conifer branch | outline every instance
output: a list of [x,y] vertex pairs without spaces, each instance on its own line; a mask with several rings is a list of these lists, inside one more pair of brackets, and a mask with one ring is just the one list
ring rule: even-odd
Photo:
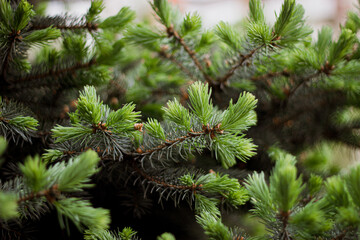
[[201,136],[203,136],[209,134],[211,138],[214,138],[216,133],[221,135],[224,131],[220,129],[221,124],[219,124],[213,128],[210,128],[208,123],[207,126],[203,125],[202,129],[204,130],[197,132],[190,131],[187,135],[183,136],[180,137],[173,140],[167,140],[161,144],[157,146],[150,149],[148,149],[144,151],[140,148],[137,149],[136,152],[143,156],[149,155],[153,153],[153,152],[160,151],[167,147],[177,144],[178,144],[186,140]]
[[199,132],[189,132],[187,135],[179,137],[174,140],[168,140],[165,142],[153,148],[144,151],[140,148],[139,147],[136,151],[141,155],[143,155],[143,156],[152,154],[153,152],[160,151],[163,149],[172,145],[180,143],[188,139],[204,135],[206,134],[202,131]]
[[291,74],[289,73],[287,69],[282,70],[284,71],[276,72],[269,72],[265,74],[259,76],[255,76],[251,77],[251,80],[254,81],[261,81],[265,80],[270,79],[281,76],[290,77]]
[[243,66],[244,63],[248,60],[253,57],[254,54],[264,46],[265,45],[262,45],[252,50],[247,54],[245,55],[242,54],[241,53],[239,62],[230,68],[226,74],[222,77],[217,80],[218,84],[226,84],[226,83],[230,77],[232,77],[235,72],[239,67]]
[[291,90],[287,93],[288,97],[289,97],[295,93],[301,86],[314,78],[319,76],[321,73],[321,71],[318,71],[308,76],[303,79]]
[[37,25],[33,24],[29,30],[29,31],[36,30],[40,30],[45,29],[52,26],[53,27],[57,29],[65,31],[68,30],[78,30],[82,29],[90,31],[88,32],[97,31],[98,29],[99,24],[89,22],[85,22],[87,23],[70,25],[62,24],[57,25],[55,24],[46,24],[40,25],[42,24]]
[[184,39],[180,36],[178,32],[174,30],[173,26],[167,27],[167,33],[169,38],[174,37],[175,40],[180,44],[190,57],[194,63],[195,65],[202,74],[206,81],[213,85],[215,84],[215,82],[213,78],[205,72],[205,71],[199,60],[196,56],[195,51],[190,49],[190,47],[185,43]]
[[58,199],[60,195],[60,191],[58,189],[58,185],[54,184],[56,185],[54,185],[48,189],[40,191],[36,193],[31,193],[28,195],[22,197],[17,200],[17,203],[25,202],[31,200],[38,198],[45,197],[51,203],[52,203]]
[[185,67],[181,62],[177,61],[173,54],[165,53],[167,52],[163,49],[159,51],[159,56],[163,57],[163,58],[167,59],[176,65],[187,75],[191,78],[191,79],[196,80],[196,77],[192,74],[190,70]]
[[288,240],[292,239],[289,235],[288,230],[287,232],[287,228],[290,212],[291,211],[283,212],[285,211],[281,211],[279,216],[281,221],[282,221],[282,230],[281,237],[280,235],[281,240]]
[[82,148],[78,151],[74,150],[71,150],[63,151],[63,154],[68,155],[78,154],[81,153],[85,152],[89,150],[92,150],[98,153],[99,154],[107,151],[99,148],[101,147],[97,147],[96,149],[89,147],[85,147],[87,148]]
[[322,66],[319,70],[303,79],[288,93],[288,97],[294,94],[301,86],[309,81],[314,78],[317,77],[323,73],[327,75],[328,77],[331,73],[333,69],[334,71],[335,67],[334,65],[330,65],[329,62],[326,62],[324,66]]
[[1,75],[3,79],[4,82],[1,84],[5,84],[7,81],[6,76],[7,78],[7,73],[9,64],[11,60],[11,55],[12,51],[15,47],[15,44],[17,40],[21,40],[22,38],[22,36],[20,34],[20,30],[16,32],[13,31],[10,35],[9,47],[6,49],[8,50],[5,57],[2,67],[1,71]]
[[184,190],[190,190],[195,193],[197,191],[201,191],[202,189],[202,185],[200,184],[198,185],[194,184],[191,186],[184,185],[180,185],[170,184],[165,182],[161,180],[156,177],[148,175],[145,171],[142,170],[134,164],[133,163],[133,167],[136,171],[138,173],[143,177],[148,180],[148,181],[157,183],[157,184],[161,185],[166,188],[170,188]]
[[[85,63],[77,63],[74,65],[70,67],[56,70],[51,69],[47,72],[35,75],[26,76],[22,78],[17,79],[14,81],[11,82],[13,83],[17,83],[34,81],[35,80],[42,79],[53,76],[55,78],[57,78],[65,74],[75,74],[76,71],[82,69],[88,68],[96,64],[97,64],[96,60],[97,59],[93,58],[91,60]],[[9,88],[17,88],[16,86],[12,86]]]

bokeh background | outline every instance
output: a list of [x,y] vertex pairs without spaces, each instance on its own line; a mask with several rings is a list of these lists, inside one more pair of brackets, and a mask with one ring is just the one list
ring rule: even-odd
[[[211,28],[220,21],[225,21],[233,24],[238,22],[242,19],[247,16],[248,10],[248,0],[169,0],[180,7],[181,12],[198,12],[202,18],[204,27]],[[304,6],[306,15],[308,19],[308,23],[316,30],[320,28],[324,25],[332,26],[336,30],[338,25],[344,22],[346,17],[346,13],[350,10],[355,10],[355,5],[358,0],[298,0],[297,2]],[[104,17],[116,14],[122,6],[129,6],[136,11],[139,19],[150,18],[152,14],[147,0],[104,0],[106,7],[102,16]],[[60,13],[69,12],[74,15],[81,15],[86,12],[90,4],[90,0],[53,0],[48,2],[47,14],[52,15],[56,15]],[[265,7],[265,14],[269,23],[275,22],[275,12],[280,10],[283,0],[263,0]],[[43,0],[32,0],[35,5]]]

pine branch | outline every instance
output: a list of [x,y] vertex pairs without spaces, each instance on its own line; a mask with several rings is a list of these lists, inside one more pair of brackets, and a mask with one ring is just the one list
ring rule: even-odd
[[0,96],[0,134],[11,139],[16,143],[19,139],[23,139],[25,141],[31,142],[31,139],[34,135],[38,125],[38,121],[32,117],[34,114],[26,108],[19,104],[15,102],[6,100],[2,100]]
[[251,80],[254,81],[261,81],[282,76],[289,77],[290,77],[291,74],[289,73],[287,69],[282,70],[284,71],[276,72],[269,72],[265,74],[259,76],[255,76],[251,77]]
[[163,57],[164,58],[169,60],[179,67],[183,72],[191,78],[191,79],[196,80],[196,77],[192,74],[190,70],[186,68],[183,64],[176,59],[173,54],[165,53],[167,52],[163,49],[159,52],[159,56]]
[[222,77],[218,79],[217,83],[223,85],[221,84],[226,84],[226,83],[230,77],[232,77],[237,69],[242,66],[248,60],[253,57],[254,54],[263,47],[265,46],[263,45],[260,46],[250,51],[248,54],[244,55],[242,55],[241,53],[239,62],[230,68],[226,74]]
[[287,228],[289,217],[291,212],[290,211],[286,212],[281,211],[279,215],[279,217],[282,222],[282,232],[280,236],[280,239],[283,240],[288,240],[292,239],[289,235],[288,230],[287,232]]
[[7,51],[1,70],[1,74],[3,81],[2,85],[5,85],[7,81],[6,76],[7,78],[7,73],[9,64],[12,59],[11,55],[14,48],[15,48],[15,44],[17,40],[21,40],[22,38],[22,36],[20,34],[20,30],[16,32],[12,32],[10,36],[9,47],[8,46]]
[[291,90],[289,92],[287,95],[288,95],[288,97],[294,94],[301,86],[314,78],[319,76],[322,72],[320,71],[318,71],[304,78]]
[[[12,198],[12,202],[16,205],[14,211],[18,212],[22,218],[35,220],[39,220],[41,216],[50,211],[49,205],[45,203],[40,199],[32,199],[32,201],[25,202],[21,201],[19,203],[18,199],[22,198],[31,194],[32,190],[28,187],[24,181],[26,179],[18,176],[13,179],[3,182],[0,181],[0,193],[7,193],[14,194],[14,198]],[[12,209],[8,205],[5,210]],[[1,203],[0,206],[1,208]]]
[[74,24],[73,25],[69,24],[70,25],[62,24],[58,24],[60,25],[54,24],[42,24],[44,23],[38,25],[34,24],[30,27],[29,31],[47,29],[45,28],[51,27],[51,26],[55,28],[63,31],[70,30],[72,31],[77,30],[87,30],[90,32],[97,31],[99,25],[95,23],[87,22],[84,23]]
[[52,203],[57,199],[58,199],[60,195],[60,190],[59,192],[58,187],[56,184],[51,187],[51,188],[37,192],[38,193],[31,193],[28,195],[22,197],[17,200],[17,203],[25,202],[31,200],[38,198],[45,197],[51,203]]
[[[78,63],[70,67],[56,70],[51,69],[47,72],[35,75],[26,76],[22,78],[17,79],[11,83],[15,83],[28,82],[49,77],[59,78],[61,75],[68,74],[75,74],[76,71],[81,69],[88,68],[96,64],[97,64],[96,60],[97,59],[93,58],[91,60],[85,63]],[[17,88],[21,86],[14,86],[14,85],[9,88]]]
[[173,26],[171,26],[166,29],[169,38],[174,37],[175,40],[180,44],[190,57],[194,63],[195,65],[202,74],[206,81],[210,83],[210,84],[214,84],[215,82],[213,78],[205,72],[205,71],[199,60],[196,56],[196,54],[194,50],[191,50],[189,46],[185,43],[184,39],[180,36],[178,32],[174,30]]
[[166,188],[170,188],[184,190],[191,190],[194,194],[196,191],[200,191],[202,190],[202,186],[201,184],[199,185],[194,184],[191,186],[184,185],[180,185],[170,184],[165,182],[161,180],[157,177],[148,175],[147,173],[138,167],[136,165],[134,161],[132,165],[136,172],[138,173],[143,177],[149,181],[152,182],[159,184]]
[[[75,147],[71,149],[70,148],[66,149],[58,147],[58,148],[54,147],[52,147],[57,149],[58,150],[51,149],[47,150],[47,153],[44,153],[42,157],[49,162],[53,163],[57,162],[61,162],[63,157],[69,158],[80,155],[81,154],[89,150],[92,150],[96,152],[99,156],[101,160],[114,160],[113,156],[109,153],[108,149],[102,149],[98,146],[93,148],[91,147],[87,147],[78,149]],[[132,157],[131,153],[125,153],[123,154],[128,155]],[[59,157],[56,159],[54,158]]]
[[144,151],[140,148],[139,147],[136,151],[139,155],[143,156],[150,155],[155,152],[163,150],[164,148],[172,146],[180,143],[186,140],[210,134],[210,135],[213,139],[215,137],[215,133],[219,134],[223,134],[223,130],[220,130],[221,123],[213,128],[210,128],[208,124],[207,126],[203,125],[202,129],[204,130],[197,132],[190,131],[192,132],[188,132],[188,134],[184,136],[182,136],[173,140],[167,140],[161,144],[155,147]]
[[319,76],[323,73],[329,76],[331,73],[335,68],[335,66],[334,65],[330,65],[329,62],[326,62],[324,66],[320,67],[322,68],[318,70],[314,73],[308,76],[303,79],[291,90],[290,91],[287,95],[288,95],[288,97],[294,94],[301,86],[314,78],[318,77]]

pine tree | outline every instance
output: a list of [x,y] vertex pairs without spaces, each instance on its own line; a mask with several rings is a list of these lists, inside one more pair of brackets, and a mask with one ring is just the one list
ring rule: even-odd
[[[159,25],[155,27],[147,22],[133,23],[136,14],[126,6],[116,15],[101,21],[99,15],[104,8],[101,0],[93,0],[87,14],[80,18],[65,16],[47,17],[25,0],[17,1],[0,0],[0,136],[0,219],[1,239],[8,239],[130,239],[148,238],[151,231],[161,239],[215,239],[357,239],[360,220],[360,165],[345,173],[336,172],[327,162],[326,147],[313,150],[317,144],[331,141],[359,147],[359,85],[360,53],[357,33],[360,28],[360,13],[350,12],[335,41],[331,28],[325,27],[320,30],[315,41],[311,37],[312,29],[305,24],[304,9],[294,0],[285,0],[272,26],[266,22],[261,0],[249,0],[249,15],[240,29],[221,21],[214,29],[204,30],[197,13],[183,15],[166,0],[155,0],[150,2]],[[264,235],[252,237],[241,228],[226,226],[222,220],[228,211],[243,215],[248,209],[267,227]],[[189,223],[176,223],[170,214],[188,217]],[[185,228],[199,229],[203,229],[202,236],[194,231],[181,235]],[[28,52],[35,49],[37,53],[35,60],[29,60]]]

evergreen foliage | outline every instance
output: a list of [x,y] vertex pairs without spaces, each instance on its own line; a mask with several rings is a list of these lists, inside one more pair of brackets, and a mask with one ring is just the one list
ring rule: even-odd
[[[358,186],[359,177],[357,177],[359,166],[353,169],[346,176],[333,176],[327,179],[324,184],[320,176],[312,175],[307,185],[306,190],[301,177],[296,177],[295,158],[287,153],[282,152],[276,158],[275,167],[269,179],[269,187],[265,181],[264,173],[255,173],[248,178],[246,182],[246,186],[251,197],[251,201],[254,205],[253,213],[262,219],[269,230],[269,234],[264,238],[275,239],[284,239],[288,238],[301,239],[335,239],[333,238],[348,239],[358,235],[357,220],[359,216],[356,209],[356,190],[352,188],[352,184]],[[287,180],[284,185],[282,181]]]
[[[0,239],[58,238],[131,240],[153,238],[160,240],[189,239],[356,239],[360,234],[360,165],[341,171],[329,163],[334,152],[327,141],[359,147],[359,78],[360,56],[358,32],[360,25],[359,12],[350,12],[337,38],[330,27],[323,27],[313,41],[311,28],[306,25],[304,8],[294,0],[285,0],[272,26],[265,18],[262,0],[249,0],[249,15],[240,29],[222,21],[212,29],[203,30],[201,17],[196,13],[183,14],[166,0],[149,1],[159,24],[154,26],[146,21],[134,24],[135,13],[128,7],[123,8],[115,15],[102,20],[98,15],[105,9],[102,0],[93,0],[87,13],[80,18],[67,15],[50,17],[44,15],[25,0],[0,0],[0,137]],[[228,211],[241,216],[249,209],[252,215],[266,226],[266,233],[251,237],[244,229],[228,226]],[[172,211],[185,218],[179,225],[169,216]],[[35,49],[36,55],[33,61],[27,54]],[[202,228],[201,234],[185,230]]]
[[[28,157],[23,164],[19,164],[19,169],[23,176],[18,180],[17,189],[12,189],[8,182],[1,183],[2,188],[0,193],[1,199],[1,218],[5,220],[10,220],[14,218],[25,218],[42,214],[35,209],[44,205],[52,204],[57,209],[61,226],[66,228],[67,220],[64,222],[63,218],[70,219],[80,230],[83,226],[89,228],[97,227],[107,229],[110,221],[108,210],[99,208],[93,208],[89,201],[76,198],[66,197],[65,193],[81,191],[85,188],[92,187],[89,183],[91,177],[97,170],[97,165],[100,159],[94,151],[87,151],[74,159],[70,159],[68,163],[62,162],[47,168],[45,162],[38,156],[32,157]],[[35,208],[31,213],[28,209]]]

